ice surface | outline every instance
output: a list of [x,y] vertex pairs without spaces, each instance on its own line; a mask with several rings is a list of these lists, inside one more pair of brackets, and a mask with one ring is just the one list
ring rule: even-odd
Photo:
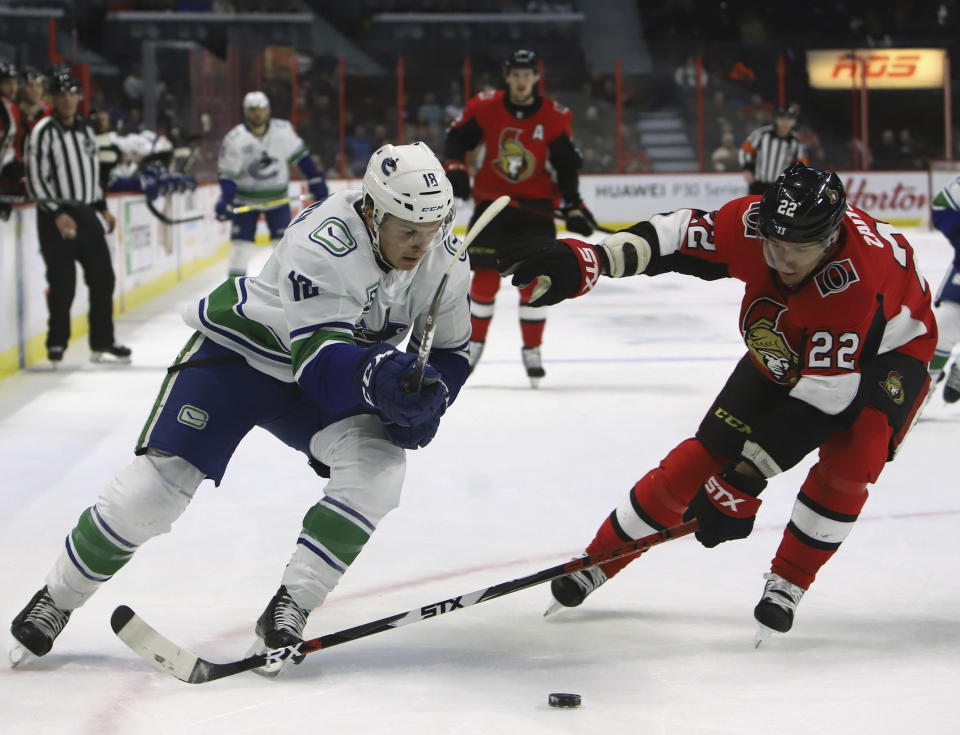
[[[960,577],[956,574],[960,406],[946,406],[937,395],[898,458],[882,475],[853,533],[802,601],[794,630],[754,650],[752,609],[809,461],[771,482],[752,537],[707,551],[689,537],[655,548],[578,608],[543,619],[548,589],[540,587],[318,653],[274,681],[248,674],[201,686],[183,684],[151,669],[111,634],[108,621],[115,605],[128,603],[158,630],[206,658],[227,661],[244,655],[256,618],[274,591],[306,510],[322,493],[322,483],[297,455],[260,430],[242,443],[219,489],[206,482],[171,534],[153,540],[72,619],[51,654],[14,671],[0,667],[0,732],[13,734],[388,733],[526,734],[623,732],[685,734],[958,732],[956,698],[960,672]],[[743,350],[736,333],[738,284],[668,276],[603,282],[593,295],[551,309],[543,352],[547,376],[537,391],[530,390],[521,366],[515,292],[505,281],[484,358],[428,449],[410,454],[402,506],[388,516],[338,588],[309,622],[307,634],[320,635],[531,573],[577,554],[629,487],[693,429]],[[128,460],[167,366],[190,333],[178,316],[179,307],[214,287],[222,270],[217,266],[118,320],[119,338],[135,350],[132,367],[92,366],[82,344],[72,343],[61,371],[30,370],[0,383],[0,559],[0,618],[4,628],[40,585],[68,530],[105,482]],[[939,234],[911,236],[935,288],[952,253]],[[582,708],[551,710],[546,697],[556,691],[581,693]]]

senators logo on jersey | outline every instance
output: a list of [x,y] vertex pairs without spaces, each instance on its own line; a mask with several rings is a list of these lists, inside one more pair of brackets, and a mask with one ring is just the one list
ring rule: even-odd
[[786,385],[793,385],[797,381],[799,374],[799,359],[797,353],[793,351],[778,326],[780,315],[786,310],[785,306],[766,297],[755,300],[746,311],[742,320],[741,329],[745,343],[758,366],[768,372],[775,382]]
[[494,170],[502,176],[512,182],[517,182],[525,180],[533,174],[536,168],[536,159],[533,153],[526,149],[520,141],[519,137],[522,131],[516,128],[506,128],[500,133],[498,154],[493,163]]
[[903,382],[903,376],[895,371],[890,371],[884,380],[880,382],[880,386],[893,402],[898,405],[903,404],[905,396]]

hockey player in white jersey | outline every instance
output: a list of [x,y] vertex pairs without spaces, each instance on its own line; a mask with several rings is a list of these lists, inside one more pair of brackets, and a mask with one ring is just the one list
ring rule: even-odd
[[[342,191],[306,209],[295,219],[257,277],[230,278],[184,313],[186,321],[196,330],[170,368],[138,442],[135,459],[106,485],[95,504],[82,513],[44,584],[13,622],[13,663],[48,653],[72,612],[126,564],[143,542],[170,529],[205,477],[219,483],[234,449],[254,426],[262,426],[289,446],[306,454],[313,469],[328,480],[321,500],[307,510],[279,589],[256,624],[257,644],[271,649],[298,644],[309,612],[322,604],[383,518],[399,501],[407,449],[427,446],[468,375],[469,309],[469,266],[465,256],[456,261],[458,242],[452,234],[452,190],[440,163],[424,143],[381,147],[370,159],[360,191]],[[417,355],[395,348],[409,333],[412,350],[418,348],[431,301],[448,266],[452,268],[434,323],[433,343],[420,392],[404,389]]]
[[945,379],[942,396],[947,403],[960,401],[960,358],[954,360],[949,370],[946,369],[953,351],[960,342],[960,176],[949,183],[934,199],[932,206],[932,219],[934,226],[944,234],[954,249],[954,257],[934,300],[936,318],[939,330],[938,343],[929,369],[934,383]]
[[[243,101],[243,122],[229,131],[222,142],[218,163],[218,177],[222,193],[215,206],[216,217],[222,221],[231,220],[231,248],[228,266],[228,275],[245,275],[254,242],[257,222],[260,214],[264,214],[273,244],[278,242],[291,219],[290,205],[286,202],[267,208],[269,203],[288,198],[289,164],[296,163],[307,180],[309,192],[317,202],[327,197],[328,191],[323,173],[318,169],[305,144],[288,121],[270,117],[270,102],[263,92],[255,91],[246,94]],[[231,211],[238,205],[254,206],[253,210],[235,214]]]

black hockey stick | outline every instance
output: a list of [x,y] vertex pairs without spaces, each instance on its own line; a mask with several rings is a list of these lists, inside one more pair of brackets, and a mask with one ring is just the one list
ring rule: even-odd
[[151,199],[147,198],[146,203],[148,209],[154,217],[164,224],[171,225],[177,225],[197,221],[204,219],[203,214],[176,219],[170,218],[158,210]]
[[404,385],[404,390],[409,393],[417,392],[422,388],[423,375],[432,345],[434,336],[435,321],[444,290],[454,265],[462,256],[472,242],[494,217],[502,211],[510,202],[510,198],[504,195],[494,200],[478,218],[470,228],[443,275],[429,307],[414,369],[407,378]]
[[304,641],[296,645],[269,651],[232,662],[216,663],[205,660],[171,642],[151,627],[130,608],[122,605],[116,608],[111,617],[111,627],[118,637],[136,653],[157,669],[187,683],[204,683],[279,662],[297,654],[304,655],[430,618],[532,587],[564,575],[587,569],[612,560],[643,552],[655,545],[693,533],[700,527],[695,519],[606,551],[584,556],[530,575],[346,629]]
[[[527,204],[522,200],[512,199],[510,205],[523,211],[528,212],[547,218],[565,221],[565,218],[561,210],[555,210],[551,212],[544,209],[531,206]],[[618,230],[612,229],[599,225],[592,216],[587,221],[593,229],[601,233],[610,234],[618,232]],[[577,233],[571,233],[576,235]]]

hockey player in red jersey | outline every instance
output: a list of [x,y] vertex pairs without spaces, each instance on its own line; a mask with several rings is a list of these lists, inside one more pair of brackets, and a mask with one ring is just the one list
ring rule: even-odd
[[[637,483],[599,529],[586,552],[595,553],[694,518],[699,521],[698,540],[707,547],[750,535],[767,480],[799,463],[814,448],[820,455],[805,478],[754,613],[762,634],[790,631],[800,598],[849,533],[886,462],[892,459],[930,389],[926,370],[938,339],[928,286],[916,267],[911,246],[893,227],[848,204],[838,175],[796,163],[789,167],[765,195],[735,199],[714,212],[686,209],[654,216],[593,246],[576,240],[553,242],[536,252],[500,262],[518,284],[532,284],[532,304],[550,304],[588,292],[602,275],[616,278],[640,274],[685,273],[709,280],[733,276],[746,284],[738,324],[747,349],[692,437],[683,441]],[[632,561],[632,556],[553,581],[554,607],[579,605],[586,596]]]
[[[22,135],[22,125],[20,111],[16,104],[18,77],[17,68],[11,63],[0,60],[0,195],[22,195],[24,171],[22,156],[22,151],[17,148]],[[0,203],[0,219],[5,220],[9,218],[12,208],[9,203]]]
[[[471,195],[470,179],[465,162],[467,153],[483,145],[483,160],[478,165],[472,192],[476,207],[470,224],[499,196],[510,195],[512,204],[481,233],[470,247],[471,266],[474,272],[470,290],[472,333],[470,348],[471,369],[477,364],[484,347],[501,278],[495,266],[498,253],[509,251],[520,241],[531,236],[555,238],[553,211],[561,205],[568,230],[584,236],[591,235],[595,222],[580,198],[578,172],[582,161],[573,141],[570,110],[538,92],[537,56],[531,50],[516,50],[504,64],[505,90],[482,92],[469,101],[462,115],[447,130],[445,142],[446,171],[456,196],[467,200]],[[547,309],[529,305],[531,289],[521,289],[519,314],[523,345],[522,356],[526,372],[534,387],[545,374],[540,353]]]

